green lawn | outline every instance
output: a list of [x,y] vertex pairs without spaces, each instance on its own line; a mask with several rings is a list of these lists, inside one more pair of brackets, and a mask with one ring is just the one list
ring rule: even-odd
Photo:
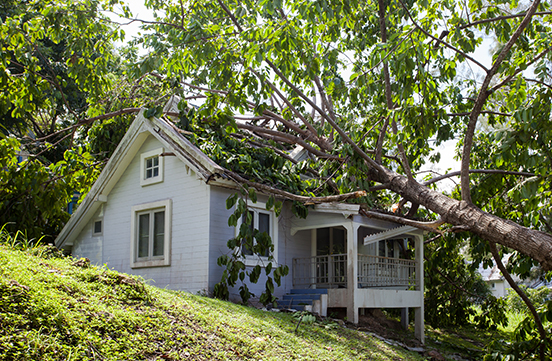
[[57,256],[54,250],[47,248],[37,248],[24,252],[0,245],[0,360],[236,360],[240,359],[259,360],[422,360],[418,354],[394,347],[360,332],[353,331],[331,323],[302,324],[295,334],[297,320],[290,314],[267,312],[201,296],[155,288],[135,278],[101,267],[77,264],[74,259]]

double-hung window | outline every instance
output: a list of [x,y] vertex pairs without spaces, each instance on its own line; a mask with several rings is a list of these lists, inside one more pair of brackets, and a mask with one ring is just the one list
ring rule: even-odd
[[171,214],[171,200],[165,200],[136,206],[132,207],[131,232],[131,247],[132,267],[149,267],[170,265]]
[[141,154],[140,175],[140,184],[144,186],[161,182],[163,182],[164,165],[163,148],[159,148]]
[[[249,207],[248,211],[251,218],[251,222],[248,227],[256,229],[261,233],[265,233],[271,237],[272,243],[274,247],[273,257],[276,259],[277,252],[277,219],[274,212],[259,208]],[[268,249],[263,255],[256,254],[252,251],[247,243],[244,240],[240,246],[240,250],[245,257],[245,264],[249,266],[260,264],[259,265],[264,265],[264,261],[267,261],[270,253]],[[241,223],[245,223],[247,219],[246,214],[241,218]],[[253,237],[253,245],[256,245],[256,239]],[[260,205],[258,202],[254,205]],[[237,230],[239,230],[238,226]]]
[[138,231],[137,254],[137,260],[143,259],[146,260],[163,258],[164,254],[165,222],[165,209],[155,209],[138,213]]

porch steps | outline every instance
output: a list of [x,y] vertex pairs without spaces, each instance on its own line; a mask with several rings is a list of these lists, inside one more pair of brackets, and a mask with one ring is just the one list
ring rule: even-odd
[[306,306],[313,306],[314,301],[320,300],[322,295],[328,293],[327,289],[292,289],[289,293],[285,294],[282,299],[277,301],[279,308],[294,309],[300,311],[304,310]]

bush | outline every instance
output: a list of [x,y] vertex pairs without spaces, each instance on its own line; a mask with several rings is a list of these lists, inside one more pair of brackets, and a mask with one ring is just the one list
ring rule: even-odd
[[20,162],[17,156],[21,146],[20,142],[12,136],[0,140],[0,225],[4,225],[5,229],[13,234],[23,230],[27,240],[37,240],[44,236],[46,242],[52,242],[69,218],[67,206],[75,191],[83,195],[87,192],[97,175],[97,169],[93,166],[90,154],[77,150],[69,150],[64,153],[64,159],[58,162],[47,165],[36,156]]
[[[526,287],[525,285],[520,285],[520,287],[525,293],[536,308],[538,308],[544,304],[548,300],[552,298],[552,290],[544,286],[535,289]],[[512,289],[508,289],[508,294],[506,298],[507,307],[510,311],[520,313],[529,311],[525,303],[517,293]]]

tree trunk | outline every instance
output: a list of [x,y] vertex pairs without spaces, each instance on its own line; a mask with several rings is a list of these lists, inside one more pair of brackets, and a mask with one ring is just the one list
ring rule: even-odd
[[488,241],[497,243],[518,251],[531,257],[540,263],[545,271],[552,271],[552,235],[524,227],[514,222],[500,218],[483,211],[475,206],[463,201],[454,200],[438,192],[432,190],[416,182],[408,181],[406,177],[388,170],[383,178],[373,174],[374,178],[386,183],[388,188],[404,197],[413,203],[417,203],[440,215],[445,222],[456,226],[464,226],[469,231]]

